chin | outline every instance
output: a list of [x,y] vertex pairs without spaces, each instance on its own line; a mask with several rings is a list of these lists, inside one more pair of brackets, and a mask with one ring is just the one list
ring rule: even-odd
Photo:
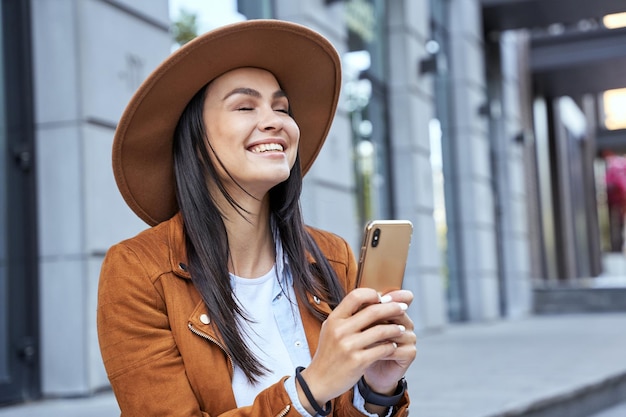
[[266,172],[262,173],[258,173],[253,181],[256,182],[259,192],[262,188],[266,192],[277,185],[282,183],[288,180],[290,176],[290,171],[279,170],[281,171],[274,171],[270,173]]
[[289,178],[290,174],[291,174],[291,170],[289,166],[284,166],[273,169],[267,173],[268,178],[271,177],[275,178],[278,182],[281,182]]
[[281,175],[277,175],[275,179],[275,185],[277,185],[289,179],[290,175],[290,171],[286,172]]

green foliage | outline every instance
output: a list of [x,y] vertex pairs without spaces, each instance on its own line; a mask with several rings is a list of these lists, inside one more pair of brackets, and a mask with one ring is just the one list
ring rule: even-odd
[[181,9],[177,20],[172,23],[171,31],[174,41],[181,46],[188,42],[197,36],[198,34],[197,15],[184,9]]

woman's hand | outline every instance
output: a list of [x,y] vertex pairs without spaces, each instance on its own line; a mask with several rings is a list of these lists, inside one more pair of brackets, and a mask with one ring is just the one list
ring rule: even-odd
[[[415,336],[413,332],[413,323],[405,312],[413,298],[411,291],[401,290],[390,293],[382,299],[373,289],[359,288],[350,292],[334,310],[322,325],[318,347],[310,365],[301,373],[318,403],[323,404],[347,391],[354,386],[361,376],[365,374],[366,381],[373,390],[382,394],[395,390],[397,383],[415,357]],[[299,396],[305,408],[308,402],[301,391]]]
[[[416,356],[416,336],[414,332],[414,326],[412,321],[404,310],[402,313],[387,320],[391,323],[405,327],[405,331],[399,337],[388,339],[398,346],[390,355],[375,362],[365,371],[364,375],[367,385],[375,392],[386,395],[390,395],[395,391],[398,381],[405,375],[406,371]],[[405,290],[397,290],[389,293],[384,296],[390,298],[392,303],[403,303],[409,306],[413,300],[413,296],[412,292]]]

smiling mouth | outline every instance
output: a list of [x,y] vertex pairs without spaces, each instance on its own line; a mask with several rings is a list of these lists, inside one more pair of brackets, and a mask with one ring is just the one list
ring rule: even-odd
[[284,150],[283,146],[277,143],[270,143],[266,144],[261,144],[250,148],[249,150],[254,153],[275,152],[281,152]]

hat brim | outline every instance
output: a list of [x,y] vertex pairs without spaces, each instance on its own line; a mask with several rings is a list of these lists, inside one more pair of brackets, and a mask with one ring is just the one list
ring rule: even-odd
[[299,155],[303,174],[308,171],[318,154],[328,133],[336,110],[341,84],[341,69],[339,56],[330,42],[315,31],[294,23],[276,20],[252,20],[221,27],[196,38],[174,52],[148,76],[131,99],[121,118],[115,133],[112,154],[114,175],[119,189],[128,206],[143,220],[150,225],[155,225],[172,217],[178,209],[176,200],[173,167],[172,144],[175,127],[183,111],[193,96],[207,83],[230,70],[243,67],[255,67],[267,70],[274,75],[289,99],[292,113],[300,129]]

